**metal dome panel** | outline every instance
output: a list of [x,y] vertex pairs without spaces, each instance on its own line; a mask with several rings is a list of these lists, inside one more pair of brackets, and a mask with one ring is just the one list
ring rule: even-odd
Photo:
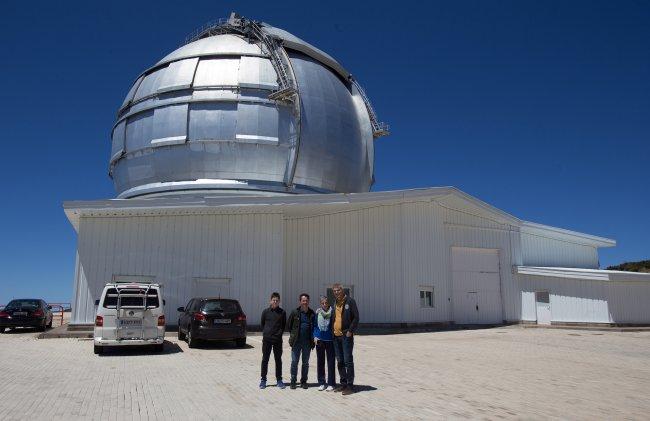
[[[282,30],[265,26],[270,35],[285,40],[286,44],[279,52],[268,50],[275,46],[274,41],[258,39],[241,33],[219,33],[195,40],[171,53],[138,78],[125,98],[112,133],[110,170],[119,198],[187,191],[237,189],[291,193],[310,192],[361,192],[369,190],[373,179],[373,132],[366,104],[355,84],[346,78],[347,72],[327,54]],[[283,95],[281,79],[293,82],[298,89]],[[287,67],[279,69],[277,59],[283,55]]]

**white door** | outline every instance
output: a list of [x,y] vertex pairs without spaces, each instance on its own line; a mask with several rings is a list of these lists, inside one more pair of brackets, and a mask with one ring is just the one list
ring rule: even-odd
[[454,321],[459,324],[495,324],[502,323],[503,319],[501,299],[499,263],[499,249],[470,248],[462,247],[452,247],[452,270],[453,304]]
[[537,324],[544,325],[551,325],[551,310],[550,299],[548,291],[535,291],[536,308],[537,320]]
[[204,297],[227,298],[232,298],[230,295],[230,279],[226,278],[194,278],[193,297]]

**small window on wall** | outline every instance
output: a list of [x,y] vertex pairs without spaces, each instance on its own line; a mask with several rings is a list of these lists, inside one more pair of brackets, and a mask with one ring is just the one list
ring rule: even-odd
[[421,286],[420,289],[419,293],[420,299],[420,307],[423,308],[430,308],[434,307],[433,291],[433,287],[427,287]]

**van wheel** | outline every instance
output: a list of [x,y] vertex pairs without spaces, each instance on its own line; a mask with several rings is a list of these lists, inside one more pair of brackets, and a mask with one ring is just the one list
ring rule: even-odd
[[192,336],[191,328],[188,330],[186,338],[187,338],[187,341],[189,348],[195,348],[197,344],[197,340]]
[[238,347],[244,347],[246,344],[246,339],[245,337],[243,338],[239,338],[235,340],[237,348]]
[[94,354],[99,355],[103,353],[103,348],[102,346],[94,345]]
[[181,327],[179,323],[178,330],[178,340],[181,341],[185,340],[186,339],[186,335],[182,333]]

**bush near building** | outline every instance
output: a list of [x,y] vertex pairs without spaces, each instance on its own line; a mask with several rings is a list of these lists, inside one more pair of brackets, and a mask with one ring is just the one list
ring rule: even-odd
[[613,270],[624,271],[637,272],[650,273],[650,260],[642,260],[644,261],[632,262],[625,262],[621,264],[607,267],[607,270]]

